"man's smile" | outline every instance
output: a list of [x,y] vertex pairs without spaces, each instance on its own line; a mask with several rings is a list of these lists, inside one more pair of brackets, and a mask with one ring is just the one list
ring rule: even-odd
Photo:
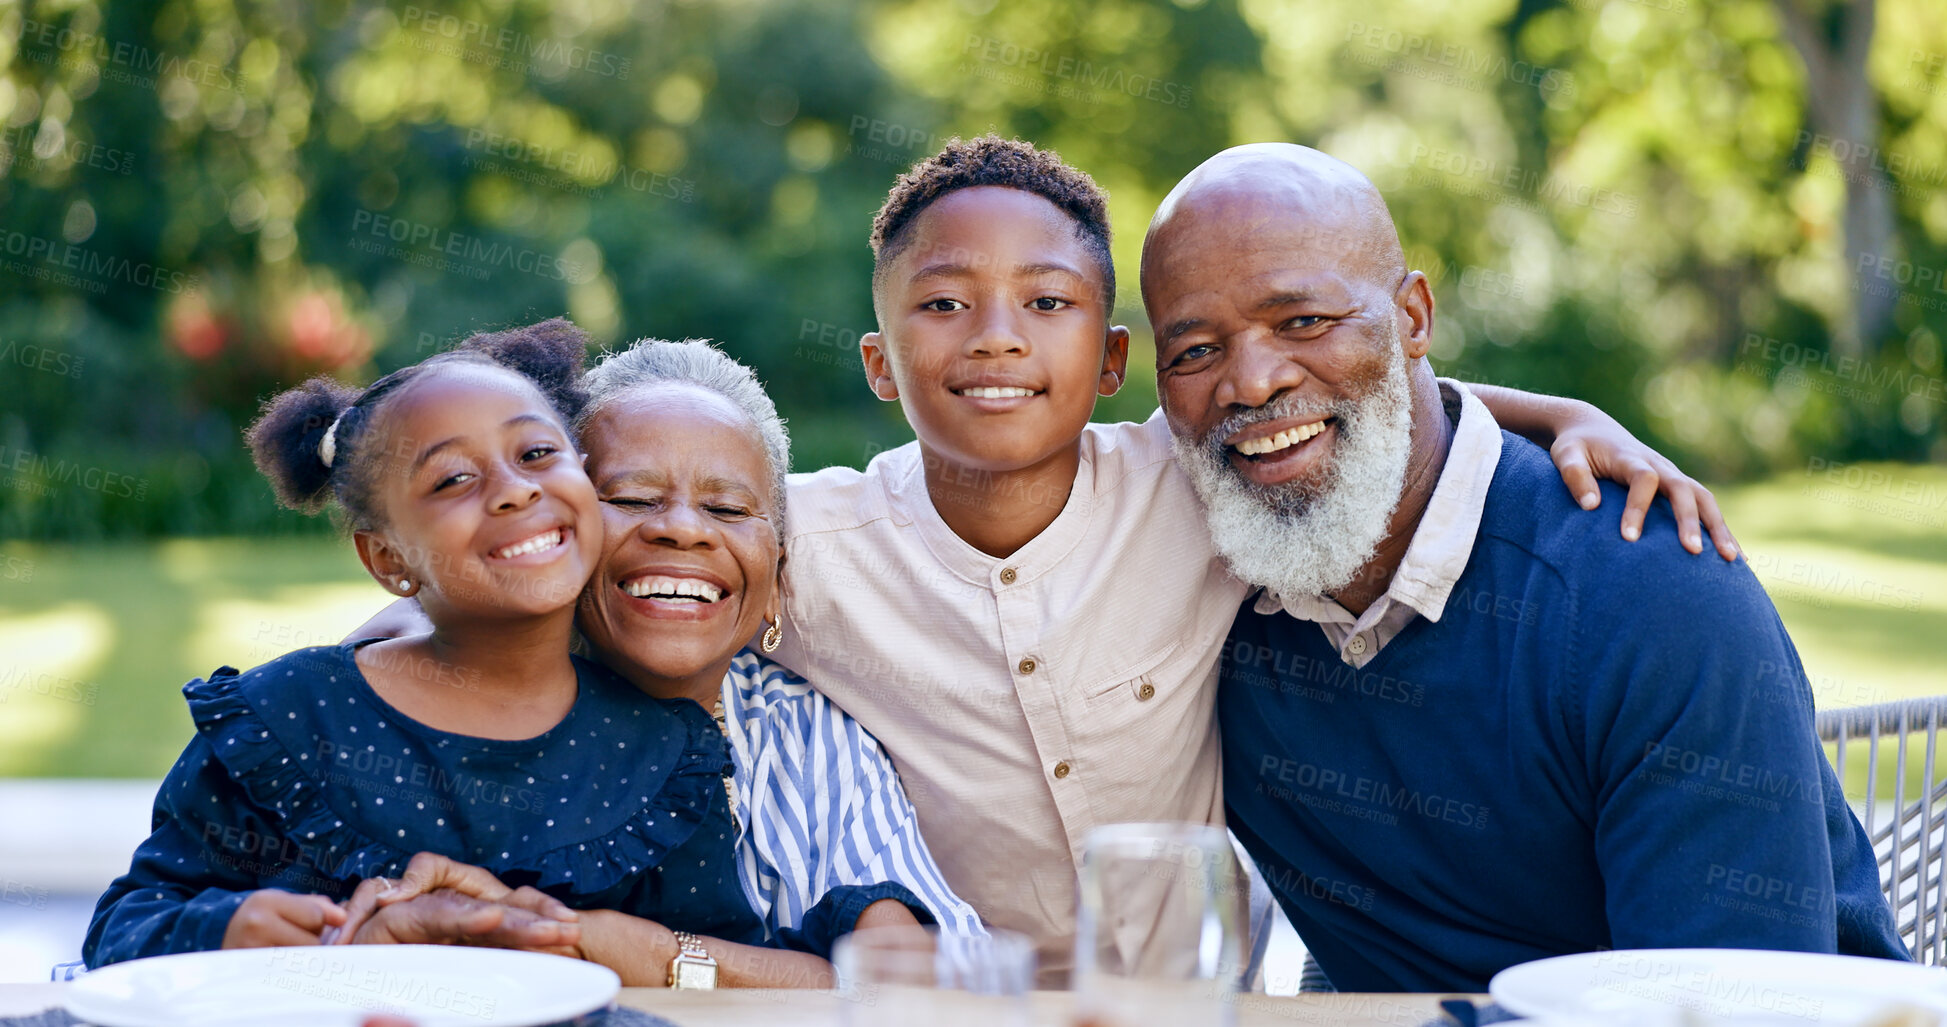
[[1279,427],[1280,422],[1255,426],[1229,441],[1227,445],[1239,453],[1248,456],[1260,456],[1281,451],[1295,445],[1307,441],[1325,430],[1332,418],[1324,418],[1319,420],[1291,426]]
[[1243,478],[1262,486],[1280,485],[1316,473],[1330,458],[1331,450],[1338,437],[1338,423],[1336,417],[1283,428],[1266,434],[1258,430],[1242,441],[1229,443],[1224,447],[1232,467]]

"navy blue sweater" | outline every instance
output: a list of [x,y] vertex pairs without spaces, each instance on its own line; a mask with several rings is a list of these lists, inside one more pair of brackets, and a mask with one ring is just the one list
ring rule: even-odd
[[[1904,957],[1864,831],[1849,811],[1814,733],[1811,690],[1784,626],[1747,565],[1682,551],[1667,506],[1658,501],[1637,544],[1619,539],[1613,516],[1591,516],[1573,505],[1543,450],[1507,433],[1471,557],[1437,624],[1417,617],[1361,670],[1343,664],[1316,624],[1244,606],[1230,634],[1219,693],[1229,820],[1333,984],[1343,991],[1483,991],[1496,971],[1532,959],[1606,948],[1683,947],[1766,948]],[[1620,510],[1622,490],[1605,482],[1604,511]]]

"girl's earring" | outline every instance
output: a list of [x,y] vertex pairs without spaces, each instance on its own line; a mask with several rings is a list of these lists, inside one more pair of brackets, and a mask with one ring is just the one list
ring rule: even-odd
[[413,588],[411,580],[407,578],[401,578],[398,582],[398,587],[401,593],[410,594]]
[[770,622],[760,640],[760,649],[767,654],[775,652],[781,643],[782,633],[778,622]]

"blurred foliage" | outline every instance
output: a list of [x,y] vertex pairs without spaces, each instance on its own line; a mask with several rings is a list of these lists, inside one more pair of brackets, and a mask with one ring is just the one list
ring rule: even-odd
[[[272,507],[238,435],[263,396],[314,372],[367,380],[473,331],[567,312],[606,344],[649,335],[715,337],[761,371],[793,426],[799,468],[862,461],[911,436],[895,408],[872,400],[859,378],[856,336],[870,327],[868,220],[896,175],[951,135],[997,130],[1053,146],[1111,191],[1123,318],[1146,337],[1134,276],[1143,226],[1162,193],[1197,162],[1233,142],[1283,138],[1322,147],[1369,172],[1393,205],[1411,260],[1434,280],[1440,313],[1436,357],[1443,372],[1590,398],[1707,478],[1823,460],[1940,458],[1947,401],[1947,26],[1933,0],[1880,0],[1867,74],[1879,106],[1872,139],[1833,138],[1810,127],[1806,65],[1784,36],[1773,3],[1821,0],[1463,0],[1439,6],[1396,0],[718,0],[444,0],[440,3],[28,0],[0,6],[0,538],[320,530]],[[1864,261],[1844,257],[1847,193],[1870,185],[1892,192],[1894,244]],[[1155,402],[1142,340],[1130,386],[1097,416],[1144,417]],[[1880,335],[1838,347],[1855,303],[1868,292],[1894,304]]]

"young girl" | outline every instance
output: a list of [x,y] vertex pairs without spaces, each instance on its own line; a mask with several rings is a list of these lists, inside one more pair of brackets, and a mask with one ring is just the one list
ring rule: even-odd
[[[345,511],[361,561],[388,592],[417,598],[432,626],[430,633],[302,650],[243,673],[227,667],[184,688],[197,733],[158,793],[151,836],[100,901],[83,951],[90,967],[142,956],[224,947],[311,944],[346,921],[339,904],[365,879],[398,876],[420,850],[483,866],[519,891],[497,906],[472,908],[459,935],[473,941],[580,953],[576,909],[610,909],[731,942],[760,941],[766,932],[738,886],[723,779],[731,766],[712,716],[693,702],[655,700],[568,651],[576,600],[602,553],[603,518],[569,431],[586,340],[570,323],[561,320],[471,339],[458,349],[389,375],[361,393],[320,378],[274,398],[249,435],[254,455],[285,504],[315,512],[330,497]],[[457,940],[428,935],[408,902],[356,927],[356,941]]]

